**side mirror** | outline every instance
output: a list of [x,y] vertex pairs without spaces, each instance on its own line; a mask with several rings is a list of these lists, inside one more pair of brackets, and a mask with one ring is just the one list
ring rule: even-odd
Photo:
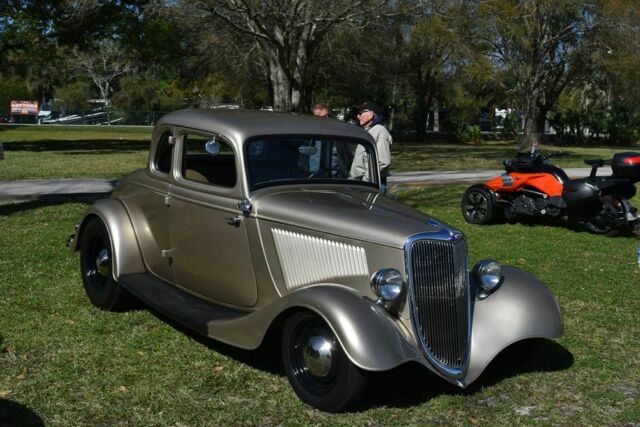
[[216,156],[220,153],[221,149],[221,146],[219,142],[218,142],[214,139],[207,141],[205,145],[205,150],[208,154],[212,156]]

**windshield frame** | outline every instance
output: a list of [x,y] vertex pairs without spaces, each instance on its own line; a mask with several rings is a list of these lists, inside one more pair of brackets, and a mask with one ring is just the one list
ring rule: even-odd
[[[244,167],[246,174],[246,181],[249,192],[253,192],[265,188],[274,186],[293,185],[325,185],[329,184],[338,185],[348,185],[363,186],[380,190],[380,178],[376,147],[374,143],[368,139],[341,135],[323,134],[266,134],[262,135],[254,135],[244,141],[242,150]],[[307,179],[285,179],[273,181],[269,181],[255,184],[252,179],[248,153],[249,145],[253,142],[261,139],[266,141],[276,139],[327,139],[344,141],[362,145],[370,148],[374,160],[370,163],[377,166],[372,168],[372,182],[349,179],[321,178]]]

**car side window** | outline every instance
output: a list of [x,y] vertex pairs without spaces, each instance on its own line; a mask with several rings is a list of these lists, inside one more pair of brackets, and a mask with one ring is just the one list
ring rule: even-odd
[[236,171],[235,155],[228,141],[219,135],[211,135],[207,136],[196,134],[185,134],[183,137],[183,152],[181,172],[183,178],[191,181],[231,188],[235,186],[237,178]]
[[164,173],[168,173],[170,172],[173,149],[173,145],[168,142],[171,136],[171,132],[165,132],[160,138],[157,145],[154,162],[155,169],[160,172]]

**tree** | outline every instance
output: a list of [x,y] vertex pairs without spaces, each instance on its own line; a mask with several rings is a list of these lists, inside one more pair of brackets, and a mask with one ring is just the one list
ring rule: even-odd
[[71,111],[78,112],[84,110],[88,110],[91,106],[89,101],[94,94],[95,89],[92,86],[91,82],[84,80],[77,80],[60,87],[56,91],[55,96],[63,108],[65,108],[67,112]]
[[409,40],[404,47],[405,60],[408,70],[408,82],[414,93],[416,104],[415,114],[419,135],[424,134],[426,127],[429,111],[433,108],[435,99],[443,99],[456,73],[472,55],[469,45],[464,38],[460,23],[465,19],[463,7],[448,7],[439,11],[430,10],[428,15],[419,19],[412,29]]
[[340,26],[347,25],[356,28],[363,28],[372,20],[385,14],[388,0],[340,0],[336,1],[320,0],[284,0],[271,2],[231,0],[207,0],[191,1],[181,0],[176,3],[176,9],[184,12],[186,19],[191,25],[200,21],[208,31],[219,31],[222,25],[223,31],[232,31],[243,35],[258,44],[266,59],[272,91],[273,106],[276,111],[299,111],[308,108],[310,103],[308,78],[309,72],[308,67],[320,45],[331,31]]
[[85,73],[91,79],[98,89],[100,93],[101,99],[106,107],[108,107],[114,84],[118,77],[131,73],[134,69],[133,64],[130,56],[126,54],[124,50],[113,41],[109,39],[103,39],[96,43],[95,50],[88,50],[82,51],[75,49],[72,58],[73,63],[78,70]]
[[596,2],[587,0],[567,0],[560,2],[553,0],[486,0],[478,4],[478,34],[486,43],[487,54],[494,60],[497,67],[505,69],[515,81],[514,95],[519,102],[524,121],[524,136],[520,148],[523,149],[541,141],[543,137],[546,116],[558,99],[561,92],[576,76],[580,69],[581,56],[585,55],[589,34],[595,29]]

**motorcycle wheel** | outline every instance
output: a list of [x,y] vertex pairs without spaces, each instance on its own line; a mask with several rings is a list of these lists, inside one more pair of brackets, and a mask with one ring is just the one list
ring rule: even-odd
[[462,214],[466,221],[473,224],[487,224],[495,219],[496,208],[493,201],[493,197],[488,190],[482,187],[473,186],[466,190],[461,202],[461,208]]
[[612,199],[603,199],[600,213],[595,217],[585,223],[586,228],[593,233],[610,237],[616,237],[621,233],[621,229],[603,220],[602,217],[613,217],[621,215],[624,215],[624,206],[619,202],[617,209],[612,202]]

